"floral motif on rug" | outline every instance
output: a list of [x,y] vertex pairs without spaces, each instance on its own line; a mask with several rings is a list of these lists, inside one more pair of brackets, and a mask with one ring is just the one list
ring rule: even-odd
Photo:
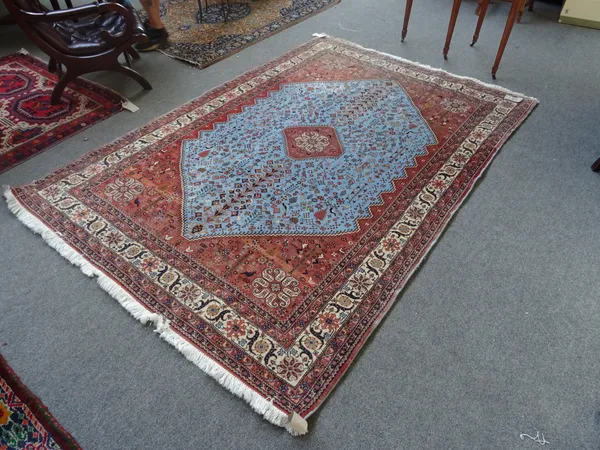
[[71,435],[62,428],[42,403],[21,381],[12,370],[0,354],[0,449],[29,449],[33,450],[68,449],[81,449]]
[[114,92],[82,79],[69,84],[62,97],[60,105],[50,105],[51,92],[57,81],[56,75],[49,72],[44,62],[32,56],[23,54],[0,57],[0,173],[7,170],[69,137],[122,110],[122,98]]
[[[160,51],[171,57],[184,60],[201,68],[209,66],[241,50],[337,4],[341,0],[235,0],[231,1],[199,0],[171,0],[161,5],[161,17],[170,34],[168,46]],[[203,11],[200,22],[198,1],[202,1]],[[228,3],[229,9],[222,7]]]
[[[121,287],[134,300],[124,306],[141,319],[139,304],[172,333],[168,339],[190,357],[189,345],[206,359],[198,365],[213,373],[223,368],[241,384],[224,383],[264,413],[267,404],[283,415],[309,417],[330,393],[495,154],[538,103],[534,99],[371,51],[334,38],[320,38],[245,74],[37,182],[11,190],[7,195],[12,209],[27,225],[32,212],[44,225],[28,224],[43,235],[48,229]],[[267,401],[259,408],[254,396]]]

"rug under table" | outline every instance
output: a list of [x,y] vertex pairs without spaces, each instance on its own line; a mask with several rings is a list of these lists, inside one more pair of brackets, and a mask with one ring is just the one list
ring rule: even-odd
[[[247,1],[229,0],[170,0],[165,3],[161,3],[160,12],[161,19],[169,32],[169,44],[160,51],[168,56],[185,61],[201,68],[207,67],[242,50],[338,4],[340,0],[251,0]],[[202,3],[202,15],[199,7]]]

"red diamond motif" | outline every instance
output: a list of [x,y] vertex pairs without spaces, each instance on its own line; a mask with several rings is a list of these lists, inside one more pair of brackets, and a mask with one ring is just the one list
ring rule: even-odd
[[342,147],[334,128],[326,126],[299,126],[284,129],[283,132],[286,143],[286,153],[292,158],[297,159],[320,158],[333,158],[343,155]]

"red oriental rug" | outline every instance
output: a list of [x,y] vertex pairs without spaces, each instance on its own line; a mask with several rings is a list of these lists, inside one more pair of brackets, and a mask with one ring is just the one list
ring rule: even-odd
[[98,275],[100,284],[140,321],[156,323],[161,336],[272,422],[298,434],[306,431],[306,418],[319,407],[338,382],[496,152],[535,107],[536,100],[489,85],[365,49],[344,41],[323,36],[214,90],[35,183],[5,192],[11,210],[28,226],[88,275]]
[[0,174],[69,137],[122,110],[123,99],[116,93],[81,78],[70,84],[63,94],[60,105],[50,105],[51,92],[57,81],[56,75],[48,72],[46,62],[27,54],[15,54],[0,58]]
[[71,435],[61,427],[40,400],[26,387],[12,370],[4,358],[0,354],[0,449],[23,449],[50,450],[81,449]]

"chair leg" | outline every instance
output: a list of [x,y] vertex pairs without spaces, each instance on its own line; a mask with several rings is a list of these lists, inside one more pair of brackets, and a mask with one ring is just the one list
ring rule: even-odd
[[535,0],[529,0],[529,6],[528,10],[531,11],[533,11],[534,1]]
[[501,60],[507,43],[516,19],[516,18],[520,4],[521,3],[517,1],[513,1],[507,20],[500,44],[492,70],[492,76],[495,81],[496,77],[496,74]]
[[130,55],[126,50],[123,54],[125,58],[126,63],[129,68],[131,68],[132,64],[131,63],[131,59]]
[[139,54],[133,47],[129,47],[127,50],[127,53],[131,56],[133,60],[138,60],[140,59],[140,55]]
[[404,16],[402,32],[401,37],[401,42],[404,42],[406,35],[411,12],[413,0],[406,0],[405,14]]
[[471,45],[472,48],[474,45],[478,40],[478,39],[481,29],[490,1],[491,0],[483,0],[481,4],[480,3],[480,8],[478,20],[476,27],[476,28]]
[[600,158],[596,160],[591,167],[591,169],[595,172],[600,172]]
[[144,77],[134,70],[128,67],[123,66],[117,63],[118,64],[111,69],[116,71],[128,76],[136,81],[146,90],[150,90],[153,88],[148,81]]
[[444,59],[448,59],[447,55],[448,53],[450,44],[455,26],[457,18],[461,4],[461,0],[454,0],[453,3],[450,21],[447,34],[445,45],[443,51]]
[[64,90],[69,82],[73,81],[81,74],[70,71],[66,71],[62,76],[54,88],[52,92],[51,99],[51,105],[56,105],[60,103],[60,99]]
[[16,23],[16,21],[13,15],[11,14],[5,14],[7,15],[0,16],[0,26],[5,25],[12,25]]
[[57,75],[59,79],[62,75],[63,71],[62,70],[62,64],[57,62],[54,58],[50,57],[48,64],[48,71],[52,73]]

